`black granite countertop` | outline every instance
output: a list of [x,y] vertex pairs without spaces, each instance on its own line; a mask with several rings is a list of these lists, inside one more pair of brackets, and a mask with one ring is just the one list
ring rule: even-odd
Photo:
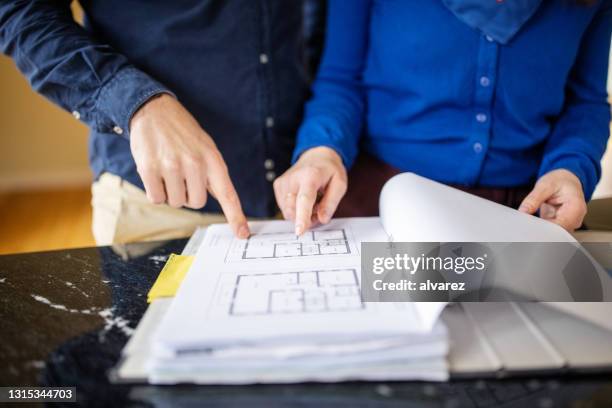
[[455,407],[612,407],[612,378],[604,376],[545,377],[504,380],[453,381],[441,384],[417,382],[363,383],[247,386],[171,386],[121,385],[109,383],[108,374],[117,362],[121,351],[147,307],[146,295],[170,253],[180,253],[187,240],[176,240],[160,243],[82,249],[0,256],[0,386],[76,386],[79,406],[237,406],[248,405],[252,407],[286,406],[440,407],[450,408]]

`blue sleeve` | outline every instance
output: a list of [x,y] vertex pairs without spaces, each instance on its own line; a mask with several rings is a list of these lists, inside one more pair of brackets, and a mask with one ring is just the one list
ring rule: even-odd
[[134,112],[147,100],[158,93],[169,92],[163,85],[130,64],[124,56],[113,51],[112,47],[94,41],[83,28],[74,21],[70,7],[71,0],[0,1],[0,50],[12,58],[35,90],[83,121],[93,129],[104,132],[121,129],[118,133],[129,137],[129,122]]
[[578,55],[567,84],[565,105],[562,113],[553,125],[552,132],[546,144],[539,176],[556,169],[568,169],[580,179],[586,199],[589,200],[601,175],[601,159],[605,151],[608,138],[611,117],[606,88],[612,25],[612,2],[604,2],[605,6],[601,6],[583,37]]
[[323,55],[317,76],[313,85],[313,96],[306,106],[304,120],[298,132],[297,143],[293,156],[294,163],[305,150],[319,146],[327,146],[338,152],[347,168],[351,167],[357,155],[359,138],[363,127],[365,110],[362,76],[367,50],[370,10],[370,0],[330,0],[328,4],[326,37]]

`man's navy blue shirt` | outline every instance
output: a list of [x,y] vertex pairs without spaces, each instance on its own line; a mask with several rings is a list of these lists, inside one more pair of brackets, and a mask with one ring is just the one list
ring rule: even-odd
[[350,168],[360,148],[402,171],[411,171],[442,182],[472,186],[512,187],[531,184],[540,176],[554,169],[568,169],[580,178],[587,199],[592,193],[600,174],[600,162],[609,135],[610,107],[607,101],[606,85],[612,20],[612,1],[600,0],[589,6],[580,5],[578,1],[554,0],[489,1],[477,0],[442,0],[420,1],[386,0],[330,0],[327,16],[328,23],[323,57],[314,86],[314,97],[307,105],[304,122],[299,132],[294,161],[305,149],[322,145],[335,149]]
[[[113,173],[142,188],[129,147],[129,119],[143,103],[154,95],[165,92],[175,95],[214,139],[226,162],[246,214],[252,216],[270,216],[276,211],[271,182],[288,167],[307,87],[301,52],[302,0],[214,0],[152,1],[84,0],[80,2],[85,12],[85,29],[73,21],[69,0],[4,1],[0,5],[0,49],[11,56],[36,90],[90,126],[90,161],[96,178],[103,172]],[[218,203],[211,198],[204,211],[220,211]]]

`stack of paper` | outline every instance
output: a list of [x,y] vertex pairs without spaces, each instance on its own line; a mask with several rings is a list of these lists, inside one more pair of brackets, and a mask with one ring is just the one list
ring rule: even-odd
[[[381,241],[432,242],[504,242],[515,241],[546,242],[574,242],[573,238],[559,226],[411,174],[402,174],[391,179],[382,191],[380,202],[380,218],[340,219],[295,238],[292,223],[279,221],[251,223],[252,236],[247,240],[236,240],[227,226],[220,225],[209,227],[203,238],[194,236],[183,253],[192,255],[198,246],[196,257],[175,298],[157,299],[152,304],[123,352],[124,358],[115,373],[115,380],[161,383],[189,382],[211,384],[227,384],[361,380],[448,379],[447,360],[455,374],[499,375],[501,370],[509,373],[542,368],[551,369],[563,366],[592,367],[594,361],[612,361],[612,357],[602,354],[609,336],[583,326],[576,332],[577,320],[546,315],[534,323],[519,306],[507,304],[502,311],[494,304],[469,305],[447,310],[444,319],[438,319],[444,303],[363,303],[360,290],[360,243]],[[152,297],[172,295],[182,279],[184,268],[165,275],[166,285],[155,286]],[[499,327],[499,321],[514,321],[504,330],[488,330]],[[580,349],[583,343],[591,352],[588,360]],[[450,329],[451,354],[447,359],[449,344],[445,323]],[[542,346],[551,358],[542,363]],[[517,358],[517,344],[522,346],[522,358]],[[542,333],[533,329],[539,321]],[[596,320],[605,320],[605,311]],[[593,319],[590,307],[586,312]]]
[[149,381],[156,383],[266,383],[318,381],[413,379],[445,380],[448,375],[446,356],[448,349],[447,333],[442,323],[437,321],[444,303],[363,303],[360,294],[360,265],[359,242],[388,240],[378,218],[359,218],[334,221],[298,237],[292,233],[293,223],[281,221],[251,223],[252,236],[247,240],[236,240],[227,225],[216,225],[209,228],[192,266],[155,335],[148,367]]

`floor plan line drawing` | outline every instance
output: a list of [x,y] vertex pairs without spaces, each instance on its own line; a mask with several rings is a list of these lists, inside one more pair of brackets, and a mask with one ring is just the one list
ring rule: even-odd
[[346,231],[342,229],[309,231],[298,238],[293,232],[269,233],[254,234],[246,240],[236,240],[228,250],[226,257],[226,262],[259,259],[272,259],[327,255],[351,255],[351,248]]
[[229,314],[234,316],[255,315],[265,315],[283,313],[306,313],[359,310],[365,308],[363,304],[356,269],[339,269],[249,274],[241,274],[236,277],[229,308]]
[[[350,249],[346,236],[346,232],[343,230],[317,231],[309,231],[301,237],[297,237],[293,234],[263,234],[255,235],[247,240],[241,259],[266,258],[273,258],[307,256],[334,254],[350,254]],[[272,246],[272,253],[269,255],[263,254],[259,256],[255,255],[262,253],[253,251],[253,247],[257,241],[267,240]]]

